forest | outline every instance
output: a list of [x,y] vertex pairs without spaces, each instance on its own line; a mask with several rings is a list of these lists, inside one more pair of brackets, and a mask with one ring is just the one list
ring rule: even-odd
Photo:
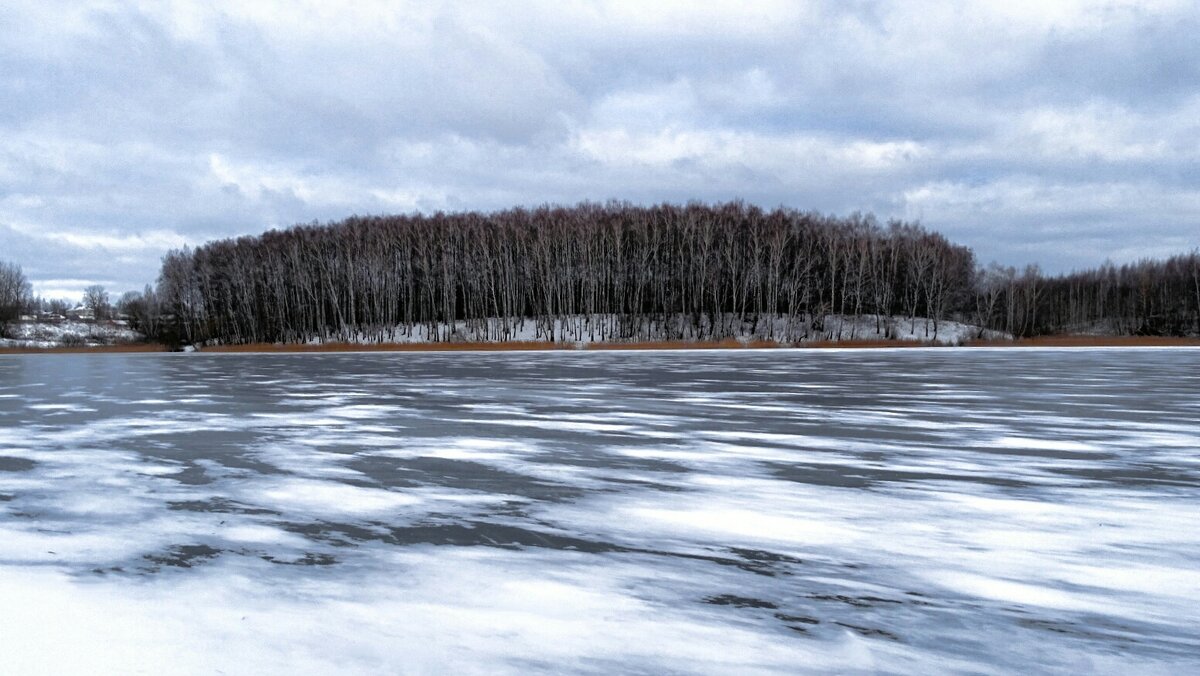
[[836,218],[785,210],[766,211],[742,204],[639,207],[613,203],[494,212],[353,218],[331,225],[314,224],[172,252],[164,261],[156,295],[182,341],[297,342],[311,339],[393,341],[419,327],[434,340],[512,340],[531,324],[534,339],[552,341],[708,340],[745,336],[788,342],[822,333],[825,316],[879,314],[877,334],[887,335],[892,315],[932,319],[929,331],[936,333],[938,320],[970,304],[974,261],[971,251],[911,224],[878,225],[871,217]]
[[[947,319],[1019,337],[1065,334],[1200,336],[1200,252],[1049,276],[1032,264],[1024,269],[978,264],[972,251],[912,222],[878,222],[872,215],[831,216],[782,208],[767,210],[741,203],[640,206],[612,202],[498,211],[354,217],[335,223],[314,223],[172,251],[164,257],[157,285],[122,296],[117,309],[151,339],[173,344],[339,341],[392,343],[419,335],[434,341],[597,341],[608,342],[750,338],[787,343],[818,339],[891,339],[905,326],[908,334],[934,339]],[[0,309],[15,307],[0,297]]]

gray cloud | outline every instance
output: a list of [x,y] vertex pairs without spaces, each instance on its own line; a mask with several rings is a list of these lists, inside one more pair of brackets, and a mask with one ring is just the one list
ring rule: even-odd
[[1189,2],[939,3],[746,1],[726,3],[533,1],[511,3],[363,2],[340,8],[314,3],[80,3],[66,9],[11,3],[0,22],[0,258],[20,262],[41,291],[58,293],[99,280],[119,291],[154,281],[160,256],[171,247],[356,213],[474,209],[613,198],[645,202],[742,198],[762,204],[917,219],[975,248],[981,259],[1060,269],[1169,253],[1200,245],[1200,51],[1193,45],[1200,12]]

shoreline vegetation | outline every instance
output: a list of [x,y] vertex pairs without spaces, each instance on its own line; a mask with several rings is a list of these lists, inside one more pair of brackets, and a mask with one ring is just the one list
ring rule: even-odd
[[[1200,337],[1200,250],[1168,258],[1047,276],[1034,264],[1021,271],[997,265],[981,266],[970,249],[916,223],[892,220],[885,223],[861,214],[839,217],[784,208],[769,210],[736,202],[641,205],[618,202],[484,212],[359,216],[325,224],[314,223],[172,251],[165,256],[156,286],[123,302],[132,324],[151,340],[174,345],[440,342],[505,343],[526,341],[608,343],[759,341],[797,344],[825,340],[931,340],[960,344],[971,338],[1060,336],[1065,334]],[[977,327],[976,335],[950,334],[951,323]]]
[[970,249],[916,223],[877,220],[871,215],[834,216],[783,208],[767,210],[737,201],[728,203],[642,206],[619,202],[497,211],[351,217],[339,222],[309,224],[174,250],[165,255],[156,285],[125,293],[113,308],[102,286],[90,287],[78,308],[33,298],[19,266],[0,264],[0,345],[13,348],[134,343],[30,322],[117,318],[143,342],[182,347],[293,345],[276,351],[331,350],[307,346],[347,344],[356,350],[403,350],[636,348],[640,345],[776,345],[965,344],[972,341],[1046,340],[1137,344],[1140,337],[1200,339],[1200,249],[1167,258],[1047,276],[1037,267],[981,266]]
[[[367,344],[334,342],[311,344],[262,343],[209,346],[195,351],[202,353],[337,353],[360,352],[453,352],[476,351],[593,351],[782,349],[813,350],[828,349],[937,348],[1085,348],[1200,347],[1200,337],[1057,335],[1009,340],[969,340],[960,345],[947,345],[928,341],[871,339],[831,341],[813,341],[791,344],[765,340],[745,341],[730,339],[715,341],[652,341],[578,344],[537,341],[406,343],[379,343]],[[47,354],[119,354],[176,352],[164,344],[152,343],[79,347],[0,347],[0,355]]]

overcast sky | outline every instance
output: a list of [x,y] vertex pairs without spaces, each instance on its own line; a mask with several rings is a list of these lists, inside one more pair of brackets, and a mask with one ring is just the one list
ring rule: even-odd
[[22,264],[36,291],[49,296],[78,296],[85,284],[99,281],[116,293],[155,281],[160,257],[171,248],[293,224],[362,214],[496,208],[614,198],[643,203],[741,198],[757,204],[914,219],[974,248],[981,262],[1040,263],[1047,271],[1182,252],[1200,243],[1200,11],[1194,0],[1130,2],[1007,0],[962,2],[764,1],[329,2],[82,2],[69,4],[5,0],[0,10],[0,259]]

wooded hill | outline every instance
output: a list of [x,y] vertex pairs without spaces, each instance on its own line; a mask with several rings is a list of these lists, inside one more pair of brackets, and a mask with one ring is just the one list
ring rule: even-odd
[[826,316],[871,317],[878,337],[893,337],[896,322],[928,318],[928,332],[935,335],[942,320],[952,318],[1021,336],[1080,331],[1182,335],[1200,333],[1200,253],[1049,278],[1032,266],[1024,270],[977,266],[973,252],[915,224],[893,221],[882,225],[870,216],[833,217],[787,209],[766,210],[736,202],[643,207],[617,203],[428,215],[353,217],[339,223],[303,225],[171,252],[164,259],[158,285],[129,305],[138,323],[149,335],[173,342],[305,342],[313,339],[391,342],[417,329],[434,340],[512,340],[532,321],[538,339],[624,341],[751,337],[788,342],[825,337]]

